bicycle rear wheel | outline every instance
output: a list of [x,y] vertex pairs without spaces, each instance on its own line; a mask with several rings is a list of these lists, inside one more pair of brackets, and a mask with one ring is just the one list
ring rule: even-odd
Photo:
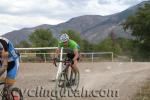
[[71,86],[70,87],[72,91],[76,91],[78,89],[80,80],[80,75],[79,71],[75,74],[76,73],[72,70],[71,69],[70,82]]

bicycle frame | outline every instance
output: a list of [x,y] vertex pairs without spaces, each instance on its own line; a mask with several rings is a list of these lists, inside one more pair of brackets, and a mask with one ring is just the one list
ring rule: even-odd
[[[58,78],[58,77],[62,71],[62,66],[63,62],[59,62],[58,68],[56,76],[56,81]],[[60,57],[60,61],[62,61],[63,55],[63,47],[61,47]]]

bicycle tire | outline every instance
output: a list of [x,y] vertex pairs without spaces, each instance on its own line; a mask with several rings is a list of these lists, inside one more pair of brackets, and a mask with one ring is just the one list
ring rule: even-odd
[[[76,91],[78,89],[80,80],[80,75],[79,70],[76,74],[76,76],[73,70],[71,70],[70,81],[71,86],[70,87],[72,91]],[[74,81],[74,82],[73,83],[73,81]]]
[[[20,99],[18,100],[23,100],[23,96],[22,93],[20,89],[16,87],[15,87],[11,89],[11,99],[14,100],[15,100],[14,96],[13,95],[14,90],[16,92],[18,92]],[[2,99],[3,100],[8,100],[8,99],[5,94],[4,96],[3,94]]]
[[[56,79],[55,90],[55,95],[56,99],[57,99],[61,98],[64,93],[65,95],[66,87],[66,76],[64,72],[63,72],[58,75],[58,79]],[[63,84],[64,86],[63,87],[59,86]],[[61,93],[64,92],[63,94]],[[62,80],[62,84],[61,82]]]
[[14,95],[13,97],[13,92],[17,92],[18,93],[20,98],[19,99],[19,100],[23,100],[23,95],[20,89],[16,87],[14,87],[13,89],[12,87],[11,94],[13,98],[13,100],[15,100]]

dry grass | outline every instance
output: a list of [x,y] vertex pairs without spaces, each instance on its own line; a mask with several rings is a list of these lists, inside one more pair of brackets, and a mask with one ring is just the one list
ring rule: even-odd
[[138,92],[132,100],[150,100],[150,78],[143,87],[142,86],[139,92],[138,90]]

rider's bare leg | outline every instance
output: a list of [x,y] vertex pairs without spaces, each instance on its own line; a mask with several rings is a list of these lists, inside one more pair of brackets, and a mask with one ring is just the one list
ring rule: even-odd
[[72,65],[72,68],[75,74],[76,74],[80,71],[79,70],[77,66],[78,61],[77,60],[73,62],[75,63]]
[[0,76],[3,75],[6,70],[6,67],[2,67],[1,69],[0,67]]
[[[7,93],[7,98],[9,98],[9,100],[13,99],[12,98],[11,92],[11,88],[12,88],[15,82],[15,80],[10,79],[6,78],[4,87],[4,91],[8,92]],[[4,93],[5,95],[5,92]]]

